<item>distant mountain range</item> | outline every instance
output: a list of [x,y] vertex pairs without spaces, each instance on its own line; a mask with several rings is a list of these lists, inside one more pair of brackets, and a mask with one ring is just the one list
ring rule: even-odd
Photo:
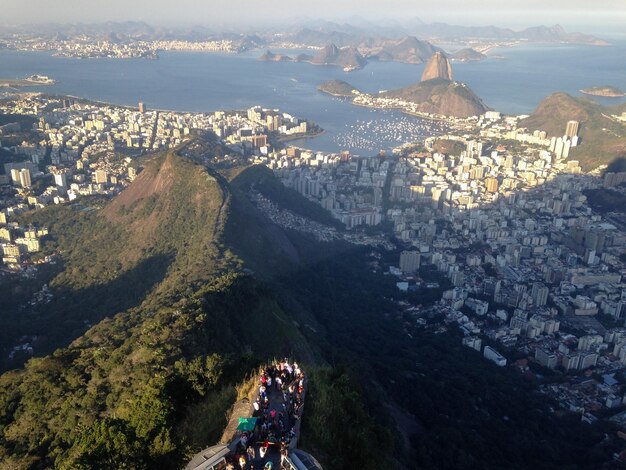
[[560,25],[547,26],[543,25],[516,30],[494,26],[469,26],[453,25],[445,23],[435,23],[427,24],[415,19],[403,21],[388,21],[381,26],[368,22],[362,22],[358,25],[323,21],[307,23],[307,28],[296,30],[290,37],[293,41],[305,44],[316,44],[331,42],[343,45],[355,45],[363,41],[363,38],[371,36],[375,30],[376,36],[393,38],[397,39],[408,35],[430,40],[448,40],[471,39],[494,40],[504,41],[517,40],[533,42],[560,42],[576,44],[601,45],[609,45],[606,41],[587,34],[576,32],[569,33]]
[[[575,44],[608,45],[606,41],[590,35],[578,32],[567,32],[561,25],[531,27],[516,31],[512,29],[493,26],[465,26],[436,23],[427,24],[416,18],[404,20],[380,20],[375,23],[359,19],[354,19],[354,24],[317,20],[303,19],[286,23],[267,29],[246,27],[245,31],[235,26],[197,26],[171,28],[151,25],[140,21],[65,24],[47,23],[32,25],[0,26],[0,34],[25,33],[40,37],[63,39],[81,36],[125,42],[135,40],[164,40],[175,39],[195,41],[215,39],[226,39],[236,41],[248,41],[257,47],[262,47],[273,42],[280,31],[280,40],[311,46],[323,46],[332,43],[339,47],[352,46],[357,47],[370,43],[372,47],[386,38],[397,41],[407,36],[434,41],[469,39],[507,41],[516,40],[534,42],[558,42]],[[256,34],[248,35],[255,28]]]

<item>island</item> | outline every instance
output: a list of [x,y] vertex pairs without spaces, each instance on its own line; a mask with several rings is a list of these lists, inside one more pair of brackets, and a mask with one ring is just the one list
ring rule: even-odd
[[454,61],[463,62],[480,61],[486,59],[487,57],[485,54],[472,48],[463,48],[449,55],[450,60]]
[[602,97],[608,97],[612,98],[617,97],[622,97],[626,96],[625,92],[617,88],[612,86],[600,86],[596,87],[593,87],[581,89],[580,92],[584,94]]
[[7,87],[14,88],[28,86],[47,85],[51,85],[56,83],[56,81],[48,77],[49,76],[35,74],[30,76],[23,79],[0,79],[0,87]]
[[350,47],[340,48],[334,44],[330,44],[319,50],[315,56],[309,62],[315,65],[333,65],[342,67],[344,71],[348,72],[361,69],[367,62],[366,60],[355,47]]
[[318,87],[318,90],[322,92],[333,96],[340,97],[353,97],[356,93],[360,93],[353,86],[346,82],[341,80],[331,80],[324,83]]
[[264,54],[259,57],[259,60],[263,61],[272,62],[293,61],[294,59],[288,55],[276,54],[269,50],[267,50]]

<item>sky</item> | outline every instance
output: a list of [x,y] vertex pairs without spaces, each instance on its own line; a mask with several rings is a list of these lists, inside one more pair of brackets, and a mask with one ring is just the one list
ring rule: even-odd
[[558,24],[585,27],[600,31],[603,27],[624,29],[626,22],[626,0],[526,0],[522,2],[510,2],[499,0],[298,0],[102,0],[0,0],[0,23],[8,24],[54,22],[91,22],[137,20],[165,26],[198,24],[209,25],[255,23],[306,17],[329,19],[349,19],[352,15],[370,19],[419,17],[426,22],[444,22],[466,25],[483,25],[492,24],[514,28],[544,24]]

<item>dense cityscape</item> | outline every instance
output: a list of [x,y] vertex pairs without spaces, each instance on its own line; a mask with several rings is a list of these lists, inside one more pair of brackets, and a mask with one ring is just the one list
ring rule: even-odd
[[[491,111],[480,117],[448,120],[448,134],[396,148],[393,155],[362,157],[348,153],[328,154],[282,145],[275,139],[310,132],[306,121],[281,112],[254,107],[244,112],[184,113],[148,110],[141,102],[137,109],[28,94],[2,104],[1,113],[33,116],[33,125],[7,124],[0,128],[0,135],[24,132],[23,143],[3,149],[24,160],[5,164],[0,232],[5,270],[27,274],[40,263],[53,262],[54,257],[38,258],[42,238],[48,235],[48,227],[21,227],[12,219],[23,211],[72,201],[82,195],[116,195],[135,178],[139,169],[134,158],[143,152],[179,146],[198,131],[214,133],[234,155],[246,155],[251,164],[262,164],[273,170],[283,184],[321,205],[348,229],[341,231],[279,209],[257,192],[253,200],[278,225],[313,234],[319,240],[345,239],[351,242],[402,248],[397,265],[377,266],[398,277],[397,286],[401,291],[442,288],[422,273],[425,266],[440,273],[445,285],[441,299],[430,305],[400,304],[414,320],[414,327],[441,332],[441,328],[460,328],[464,333],[463,344],[479,351],[499,366],[511,365],[526,374],[546,375],[542,391],[556,398],[564,409],[581,414],[583,420],[594,421],[602,410],[620,407],[625,399],[622,386],[614,377],[626,372],[626,289],[622,278],[626,273],[626,224],[622,214],[601,215],[589,207],[585,191],[618,186],[626,180],[626,173],[584,174],[576,161],[567,159],[569,150],[578,143],[578,121],[567,122],[562,136],[549,136],[542,130],[518,128],[519,118]],[[10,352],[33,351],[28,337]],[[441,141],[450,144],[450,152],[435,150]],[[361,227],[381,227],[368,235]],[[529,370],[529,360],[543,368]],[[564,378],[554,383],[554,369]],[[610,419],[626,420],[622,412]]]
[[612,470],[626,466],[626,121],[624,7],[608,0],[511,5],[491,0],[464,2],[320,0],[312,4],[240,1],[237,5],[215,5],[191,0],[58,4],[6,1],[0,21],[0,453],[0,470],[151,468],[197,470],[563,469]]

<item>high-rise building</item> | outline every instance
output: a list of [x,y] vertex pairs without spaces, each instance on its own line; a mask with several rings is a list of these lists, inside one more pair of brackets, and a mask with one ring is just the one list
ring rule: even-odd
[[542,306],[546,305],[548,297],[549,291],[548,287],[540,283],[534,283],[532,287],[531,294],[531,298],[532,296],[535,306]]
[[19,172],[19,178],[20,184],[23,188],[27,188],[31,187],[31,177],[29,169],[24,168],[26,169],[21,169]]
[[485,180],[485,182],[486,188],[488,192],[494,193],[498,191],[499,183],[498,184],[498,179],[494,177],[490,177]]
[[565,135],[570,138],[574,138],[573,137],[578,135],[579,126],[579,122],[577,121],[572,120],[567,122]]
[[107,182],[107,172],[104,170],[96,170],[95,175],[95,183],[98,184],[106,184]]
[[142,113],[142,114],[146,112],[146,108],[144,103],[140,101],[138,104],[138,108],[140,113]]
[[418,270],[420,266],[420,253],[417,251],[403,251],[400,255],[400,260],[399,264],[400,266],[400,270],[404,273],[412,273]]
[[11,180],[13,184],[18,184],[20,181],[20,176],[19,174],[20,170],[15,168],[11,169],[10,170]]
[[54,179],[56,187],[67,188],[67,173],[64,172],[54,173]]

